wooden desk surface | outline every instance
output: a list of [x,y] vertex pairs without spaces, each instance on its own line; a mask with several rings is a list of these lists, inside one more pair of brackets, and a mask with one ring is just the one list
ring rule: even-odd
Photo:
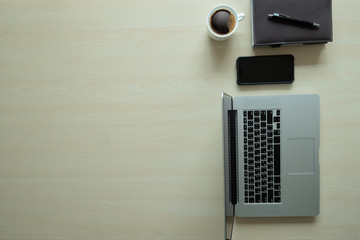
[[[314,219],[282,218],[237,219],[233,239],[360,239],[359,143],[360,139],[360,32],[358,27],[360,20],[360,1],[333,1],[334,42],[324,45],[282,47],[277,49],[251,47],[250,20],[250,2],[230,0],[225,2],[247,15],[231,40],[216,43],[207,36],[205,21],[209,10],[221,2],[211,1],[118,1],[22,0],[14,1],[0,0],[0,239],[89,239],[223,239],[223,198],[221,93],[226,92],[234,96],[245,95],[316,93],[321,96],[321,204],[320,215]],[[238,87],[236,83],[235,60],[239,56],[292,53],[296,58],[295,83],[288,85]]]

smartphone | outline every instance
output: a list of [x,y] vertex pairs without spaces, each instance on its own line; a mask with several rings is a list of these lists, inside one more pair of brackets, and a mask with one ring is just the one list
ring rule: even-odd
[[294,82],[294,56],[290,54],[285,55],[275,55],[259,56],[239,57],[236,62],[237,74],[237,83],[240,85],[268,84],[288,84]]

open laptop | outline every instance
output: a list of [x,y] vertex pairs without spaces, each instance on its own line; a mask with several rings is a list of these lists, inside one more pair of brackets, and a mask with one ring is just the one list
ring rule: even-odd
[[289,95],[232,97],[224,93],[222,95],[224,146],[225,213],[227,217],[272,217],[295,216],[316,216],[319,212],[319,147],[320,101],[318,95]]

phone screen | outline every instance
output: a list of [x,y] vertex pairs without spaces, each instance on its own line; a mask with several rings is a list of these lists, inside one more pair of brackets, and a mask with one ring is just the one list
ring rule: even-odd
[[286,55],[275,55],[261,56],[239,57],[236,62],[237,72],[237,83],[240,85],[263,84],[273,84],[292,83],[294,80],[294,56],[290,54]]

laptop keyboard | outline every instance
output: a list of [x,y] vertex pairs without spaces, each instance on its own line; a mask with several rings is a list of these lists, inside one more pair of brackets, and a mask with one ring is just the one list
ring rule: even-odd
[[244,189],[245,203],[251,204],[262,203],[281,203],[281,194],[280,159],[280,133],[281,129],[280,114],[280,109],[270,109],[265,110],[243,110],[243,121],[244,127],[243,131],[244,137]]

